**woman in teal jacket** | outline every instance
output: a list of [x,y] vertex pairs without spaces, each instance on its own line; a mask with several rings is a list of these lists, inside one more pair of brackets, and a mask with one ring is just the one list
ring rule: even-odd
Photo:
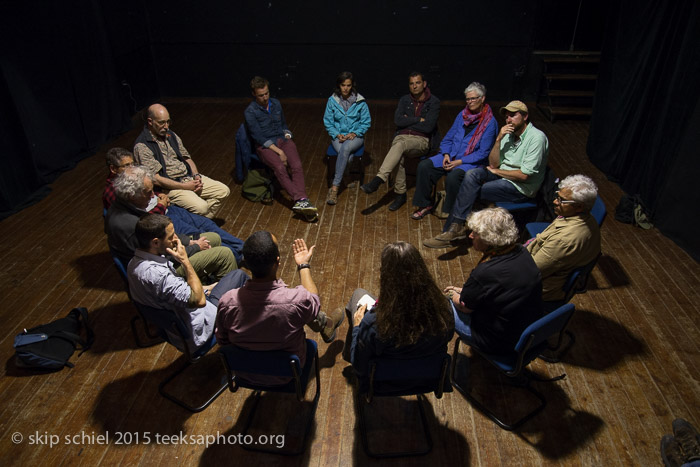
[[337,201],[338,190],[350,156],[364,144],[364,136],[371,124],[371,118],[367,104],[363,96],[357,93],[352,73],[346,71],[339,74],[336,83],[336,88],[333,94],[329,97],[324,116],[324,124],[327,131],[333,140],[332,145],[338,154],[336,163],[335,174],[327,199],[328,205],[335,205]]

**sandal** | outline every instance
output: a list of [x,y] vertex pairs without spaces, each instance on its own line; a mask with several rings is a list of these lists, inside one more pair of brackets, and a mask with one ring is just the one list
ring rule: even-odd
[[428,206],[426,207],[417,209],[411,216],[412,219],[417,220],[421,220],[433,210],[433,206]]

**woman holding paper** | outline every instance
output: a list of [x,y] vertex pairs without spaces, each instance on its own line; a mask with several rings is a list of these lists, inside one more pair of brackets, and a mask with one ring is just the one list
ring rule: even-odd
[[376,301],[365,289],[356,289],[346,307],[349,324],[343,355],[344,359],[352,364],[361,382],[367,374],[369,360],[375,356],[393,356],[416,357],[445,351],[454,331],[454,317],[449,303],[435,282],[418,250],[411,244],[404,242],[386,244],[381,255],[380,280],[380,294]]

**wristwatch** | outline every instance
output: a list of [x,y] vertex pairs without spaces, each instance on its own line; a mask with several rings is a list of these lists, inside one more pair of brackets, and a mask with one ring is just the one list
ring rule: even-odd
[[297,270],[299,271],[303,269],[310,269],[310,264],[308,263],[305,263],[297,265]]

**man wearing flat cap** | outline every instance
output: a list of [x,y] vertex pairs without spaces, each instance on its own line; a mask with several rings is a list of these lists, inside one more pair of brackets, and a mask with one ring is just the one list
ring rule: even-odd
[[474,202],[479,199],[495,202],[524,202],[534,198],[543,181],[548,157],[548,138],[528,120],[528,108],[522,101],[513,101],[499,110],[505,119],[505,125],[501,128],[489,156],[489,166],[470,170],[466,174],[463,180],[452,211],[445,224],[443,233],[431,239],[424,241],[424,245],[431,248],[442,248],[449,247],[452,241],[465,238],[467,234],[466,219],[471,212]]

